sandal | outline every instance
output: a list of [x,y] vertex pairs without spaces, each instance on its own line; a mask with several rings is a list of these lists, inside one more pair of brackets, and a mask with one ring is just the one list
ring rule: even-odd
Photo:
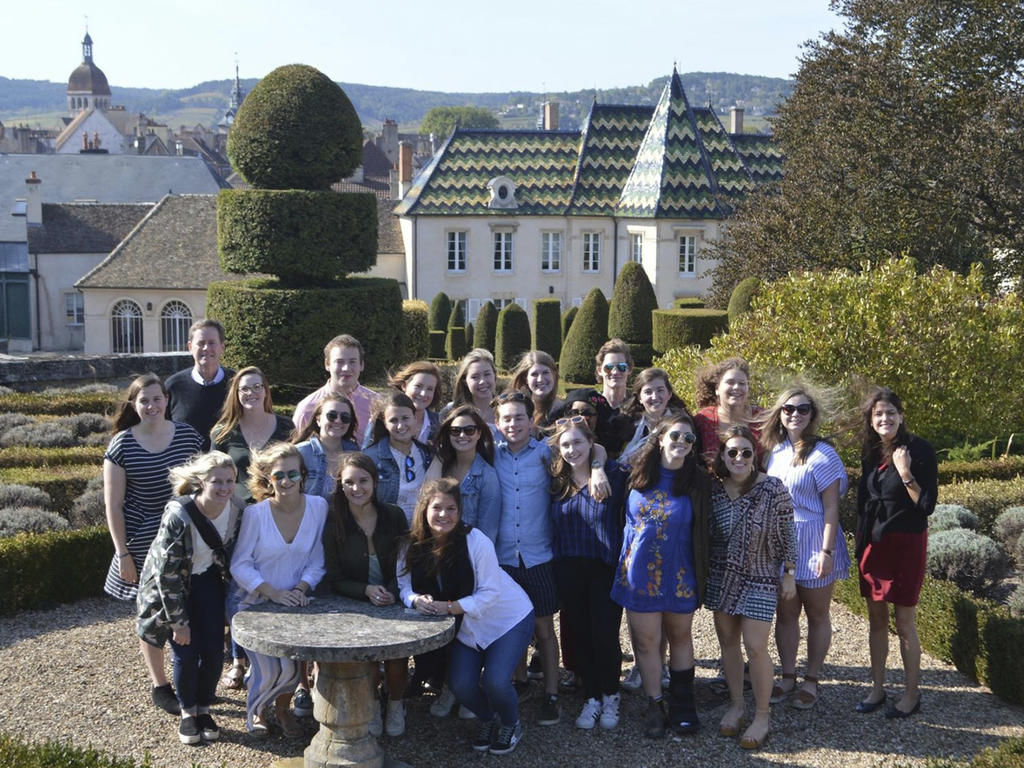
[[791,707],[800,710],[807,710],[812,708],[817,702],[819,695],[819,679],[817,676],[805,675],[804,681],[816,684],[814,693],[812,693],[805,688],[800,688],[795,691],[792,696],[789,703]]
[[232,664],[228,670],[221,678],[220,683],[224,688],[232,690],[244,690],[246,687],[244,679],[247,670],[242,666]]
[[780,683],[774,683],[769,700],[771,704],[776,704],[782,702],[796,691],[796,673],[782,673],[781,677],[783,681],[786,680],[793,680],[794,684],[792,688],[786,689],[782,687]]
[[265,713],[253,715],[252,724],[249,730],[251,736],[255,739],[260,740],[266,740],[269,736],[269,729]]

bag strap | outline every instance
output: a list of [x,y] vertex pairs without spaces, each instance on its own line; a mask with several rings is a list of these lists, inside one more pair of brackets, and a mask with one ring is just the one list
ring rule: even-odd
[[192,497],[181,497],[185,510],[189,513],[190,520],[204,542],[213,552],[216,556],[215,561],[223,576],[226,576],[224,565],[228,559],[224,543],[213,524],[199,509]]

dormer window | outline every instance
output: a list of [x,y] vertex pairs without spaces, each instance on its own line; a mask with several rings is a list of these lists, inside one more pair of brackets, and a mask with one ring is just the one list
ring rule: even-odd
[[487,188],[490,192],[491,196],[488,207],[494,209],[516,209],[518,204],[515,198],[516,187],[512,180],[503,176],[499,176],[494,178],[488,182]]

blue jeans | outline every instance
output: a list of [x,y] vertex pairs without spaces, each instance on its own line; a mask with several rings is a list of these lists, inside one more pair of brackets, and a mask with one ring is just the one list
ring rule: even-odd
[[512,673],[525,653],[534,629],[534,614],[532,610],[526,617],[485,649],[471,648],[457,639],[452,644],[449,666],[449,688],[461,704],[465,706],[482,722],[490,722],[497,713],[502,725],[513,726],[518,720],[518,698],[512,682]]
[[180,645],[171,640],[174,684],[181,707],[186,710],[198,706],[207,707],[212,704],[223,662],[224,644],[224,616],[225,590],[223,581],[216,567],[212,567],[201,574],[191,576],[186,608],[191,636],[189,645]]

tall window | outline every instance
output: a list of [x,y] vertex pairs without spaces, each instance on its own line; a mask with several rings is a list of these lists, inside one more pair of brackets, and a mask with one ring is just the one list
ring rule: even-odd
[[582,266],[584,272],[596,272],[600,271],[600,233],[594,232],[585,232],[583,235],[583,259]]
[[462,272],[466,271],[466,253],[467,231],[452,231],[447,233],[447,257],[448,271],[453,272]]
[[77,292],[67,292],[64,294],[65,302],[65,309],[66,325],[71,326],[79,326],[84,324],[84,294]]
[[541,255],[541,270],[547,272],[555,272],[560,271],[561,264],[562,242],[562,234],[558,232],[542,232]]
[[142,314],[140,306],[132,300],[122,300],[115,305],[111,314],[112,342],[112,352],[117,353],[141,353],[143,349]]
[[643,250],[643,233],[632,233],[630,236],[631,247],[630,252],[631,260],[635,262],[642,262]]
[[687,275],[695,275],[696,271],[696,236],[679,236],[679,273]]
[[182,302],[173,299],[165,305],[161,313],[161,337],[162,351],[167,352],[185,351],[187,349],[188,331],[192,323],[192,315],[190,309]]
[[495,272],[511,272],[513,261],[513,233],[510,231],[493,232],[494,238],[494,254],[493,267]]

